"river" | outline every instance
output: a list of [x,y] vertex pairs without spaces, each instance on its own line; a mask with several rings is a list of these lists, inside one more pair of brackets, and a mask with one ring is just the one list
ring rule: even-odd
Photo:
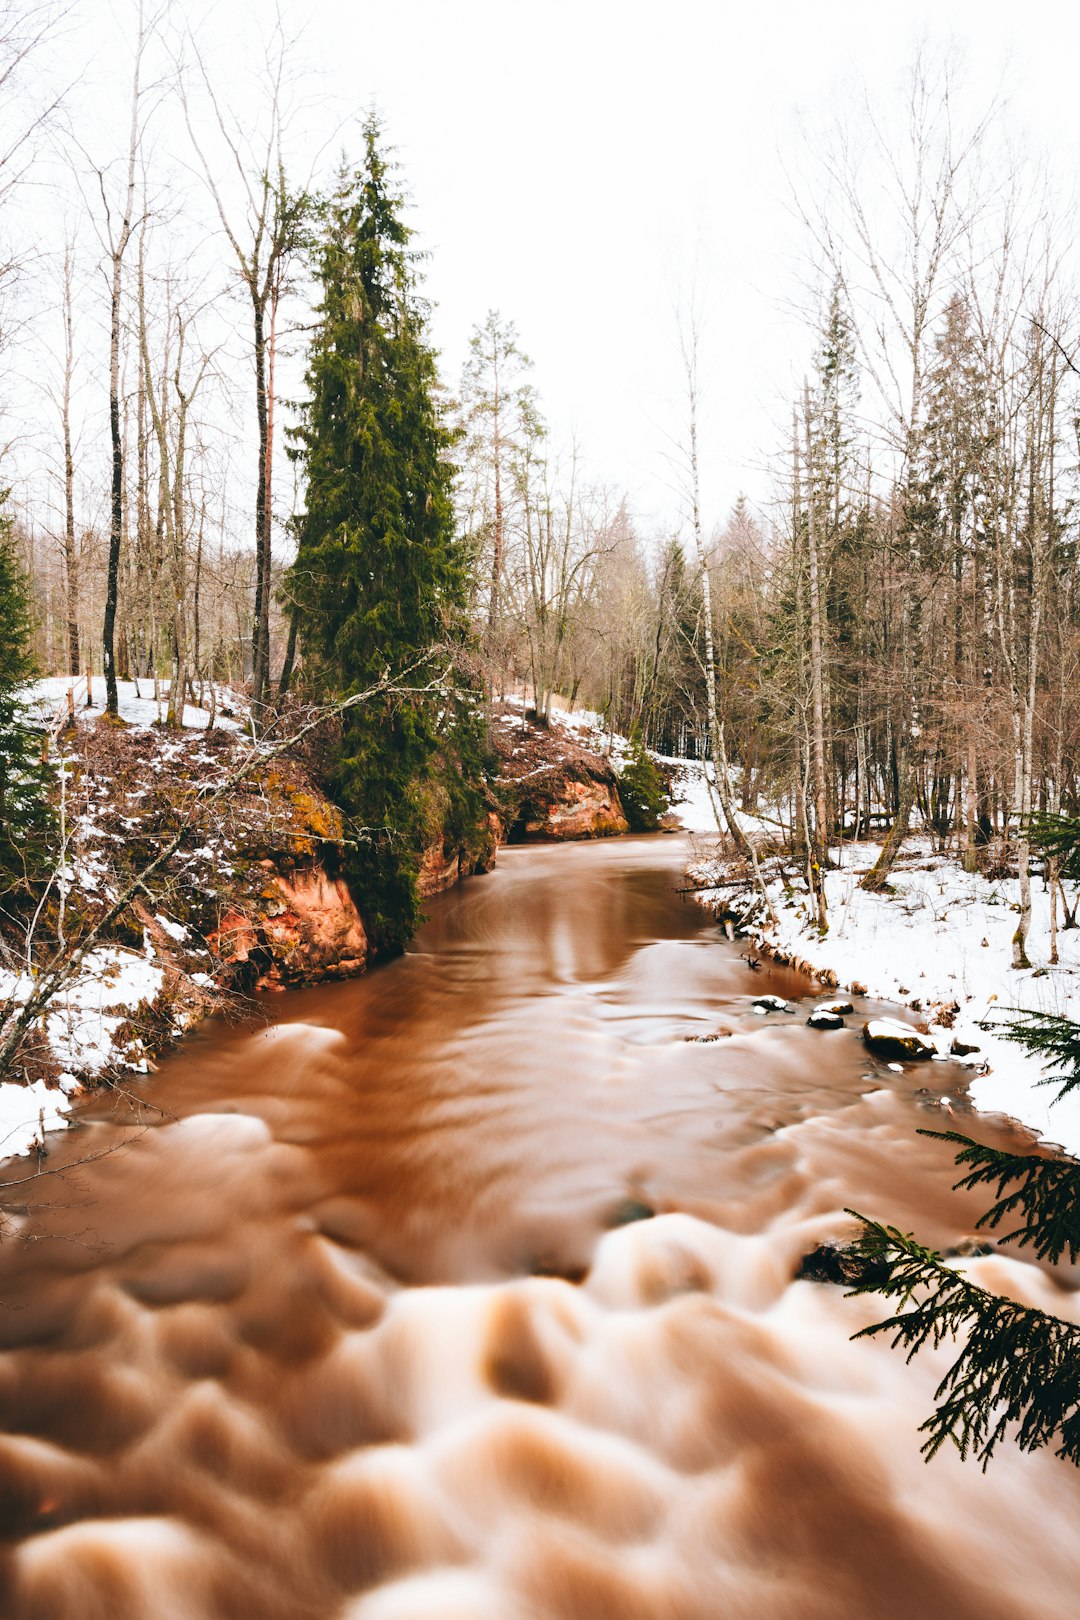
[[[945,1246],[970,1233],[981,1204],[950,1193],[950,1154],[915,1131],[951,1123],[998,1144],[1017,1140],[1006,1124],[965,1113],[960,1068],[934,1063],[896,1074],[866,1056],[857,1027],[826,1034],[805,1027],[813,987],[784,969],[757,970],[678,889],[686,852],[681,838],[506,849],[495,872],[431,903],[431,918],[408,954],[359,980],[273,999],[266,1026],[207,1025],[127,1097],[96,1099],[47,1161],[70,1169],[21,1190],[0,1252],[0,1613],[8,1620],[851,1620],[1028,1620],[1077,1612],[1080,1476],[1061,1460],[1004,1450],[986,1474],[948,1454],[924,1466],[916,1435],[947,1352],[914,1361],[849,1335],[883,1313],[880,1303],[793,1278],[800,1256],[859,1208]],[[1075,1318],[1080,1314],[1061,1277],[994,1255],[973,1263],[981,1281]],[[764,991],[804,999],[796,1014],[755,1015],[749,1000]]]

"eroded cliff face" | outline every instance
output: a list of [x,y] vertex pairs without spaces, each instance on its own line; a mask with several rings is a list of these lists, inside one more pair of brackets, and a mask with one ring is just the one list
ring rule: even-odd
[[498,760],[497,786],[504,805],[504,838],[507,842],[572,840],[625,834],[630,829],[619,797],[616,773],[610,761],[582,743],[575,733],[555,719],[546,727],[526,718],[519,708],[497,707],[493,723],[493,739]]
[[427,898],[451,888],[463,878],[488,872],[495,866],[498,844],[504,840],[504,828],[501,815],[490,809],[473,845],[461,847],[437,832],[421,856],[418,884],[420,895]]
[[238,988],[245,980],[256,990],[278,989],[354,975],[364,970],[369,956],[369,941],[363,920],[342,877],[331,878],[319,861],[288,876],[271,872],[259,906],[245,910],[228,906],[206,941],[219,962],[218,981]]

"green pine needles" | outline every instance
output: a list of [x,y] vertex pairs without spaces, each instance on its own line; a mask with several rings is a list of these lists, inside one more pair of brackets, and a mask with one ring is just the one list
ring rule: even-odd
[[663,777],[655,761],[646,749],[639,734],[635,732],[627,759],[618,777],[619,793],[631,832],[647,832],[656,830],[669,805],[669,799]]
[[[905,1347],[909,1361],[924,1345],[962,1338],[963,1348],[937,1388],[935,1412],[921,1427],[928,1436],[922,1451],[931,1458],[948,1438],[964,1456],[976,1455],[985,1468],[999,1442],[1010,1432],[1022,1450],[1032,1450],[1057,1442],[1057,1454],[1080,1467],[1080,1329],[1045,1312],[1016,1304],[974,1285],[910,1235],[852,1212],[863,1226],[854,1248],[864,1263],[864,1278],[853,1293],[880,1293],[901,1303],[899,1312],[855,1337],[891,1334],[894,1347]],[[965,1172],[953,1190],[993,1189],[995,1201],[976,1224],[985,1231],[1007,1226],[1000,1240],[1031,1249],[1043,1263],[1080,1260],[1080,1164],[1071,1158],[1008,1153],[988,1147],[956,1132],[919,1132],[956,1146],[955,1164]],[[1009,1020],[984,1026],[1043,1060],[1046,1084],[1058,1084],[1058,1100],[1080,1085],[1080,1025],[1065,1017],[1028,1009],[1007,1009]],[[1057,863],[1060,874],[1080,875],[1080,818],[1048,813],[1031,819],[1031,842]]]
[[988,1024],[982,1027],[991,1028],[1004,1039],[1021,1045],[1034,1055],[1041,1056],[1048,1073],[1038,1084],[1059,1084],[1058,1100],[1080,1085],[1080,1025],[1064,1017],[1027,1009],[1006,1009],[1012,1015],[1009,1022]]
[[919,1428],[927,1437],[921,1448],[928,1461],[950,1440],[964,1458],[975,1456],[985,1469],[997,1445],[1011,1433],[1021,1450],[1033,1451],[1057,1441],[1057,1455],[1080,1466],[1080,1329],[1037,1309],[1022,1306],[979,1287],[945,1264],[941,1256],[897,1229],[857,1216],[865,1228],[857,1246],[862,1256],[877,1269],[873,1279],[854,1287],[852,1294],[874,1292],[899,1301],[901,1308],[895,1315],[862,1330],[855,1338],[891,1335],[891,1346],[905,1348],[908,1361],[922,1348],[966,1335],[962,1350],[937,1387],[935,1411]]
[[[864,1228],[854,1247],[864,1264],[866,1278],[852,1293],[881,1293],[900,1302],[900,1312],[863,1330],[856,1338],[892,1334],[892,1346],[906,1348],[908,1361],[925,1345],[965,1336],[963,1348],[935,1392],[936,1411],[920,1428],[928,1435],[922,1449],[928,1460],[950,1439],[965,1457],[975,1455],[985,1468],[999,1442],[1012,1430],[1021,1449],[1032,1450],[1058,1441],[1057,1454],[1080,1466],[1080,1329],[1039,1310],[1015,1304],[970,1282],[910,1235],[853,1212]],[[1032,1248],[1039,1259],[1054,1263],[1067,1254],[1074,1264],[1080,1252],[1080,1165],[1072,1160],[1013,1154],[988,1147],[958,1133],[926,1131],[918,1133],[959,1147],[954,1161],[967,1172],[954,1184],[954,1190],[993,1187],[997,1199],[976,1224],[989,1231],[1018,1220],[1000,1239]]]
[[1038,1259],[1056,1262],[1066,1253],[1073,1264],[1080,1255],[1080,1165],[1069,1159],[1047,1159],[1034,1155],[1011,1154],[991,1148],[955,1132],[919,1131],[922,1135],[960,1145],[955,1161],[958,1166],[969,1166],[968,1172],[954,1184],[954,1190],[973,1190],[984,1185],[996,1187],[996,1203],[976,1222],[978,1229],[993,1230],[1020,1215],[1021,1225],[1001,1234],[1001,1242],[1015,1241],[1019,1247],[1031,1246]]
[[344,715],[328,786],[350,821],[355,841],[346,872],[378,943],[398,947],[412,934],[419,918],[417,875],[421,851],[432,835],[433,805],[448,805],[452,830],[466,830],[481,820],[482,742],[476,684],[460,675],[467,636],[468,555],[454,533],[452,436],[440,411],[435,357],[426,337],[427,309],[417,290],[417,260],[376,118],[365,125],[363,161],[355,171],[342,167],[334,193],[323,203],[316,271],[322,295],[306,373],[308,394],[292,450],[306,474],[306,508],[297,520],[298,552],[287,587],[298,614],[306,684],[324,698],[344,697],[388,678],[395,690]]
[[1058,861],[1060,875],[1080,879],[1080,817],[1047,812],[1033,814],[1026,823],[1027,834],[1032,846],[1047,857]]

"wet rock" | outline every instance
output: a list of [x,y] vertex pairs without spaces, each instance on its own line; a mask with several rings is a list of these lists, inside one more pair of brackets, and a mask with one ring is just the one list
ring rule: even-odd
[[827,1012],[840,1015],[851,1015],[854,1011],[853,1003],[840,997],[819,1003],[814,1010],[818,1012]]
[[606,1215],[604,1225],[611,1229],[655,1218],[656,1211],[651,1206],[636,1198],[629,1196],[619,1201]]
[[966,1042],[954,1038],[950,1047],[950,1054],[955,1057],[966,1057],[980,1052],[980,1047],[976,1044]]
[[936,1049],[931,1041],[912,1026],[893,1019],[875,1019],[863,1024],[863,1039],[867,1047],[876,1056],[888,1061],[918,1061],[929,1060],[934,1057]]
[[957,1258],[980,1257],[990,1255],[996,1252],[996,1245],[990,1242],[973,1237],[965,1237],[956,1244],[944,1250],[943,1253],[946,1258]]
[[789,1004],[781,997],[769,994],[753,998],[751,1005],[754,1012],[761,1014],[767,1014],[773,1012],[790,1012]]
[[858,1285],[883,1282],[888,1274],[887,1262],[866,1257],[854,1245],[825,1241],[803,1256],[796,1272],[796,1279],[852,1287]]
[[559,780],[553,783],[547,798],[540,802],[539,788],[533,787],[529,810],[520,816],[515,828],[520,838],[557,841],[609,836],[627,833],[629,829],[614,782],[595,778],[583,770],[580,776],[571,776],[565,769]]
[[826,1008],[816,1008],[809,1016],[806,1021],[808,1026],[815,1029],[828,1030],[841,1029],[845,1027],[844,1018],[838,1013]]
[[724,1030],[715,1033],[685,1037],[686,1042],[690,1044],[712,1044],[731,1037],[732,1031]]

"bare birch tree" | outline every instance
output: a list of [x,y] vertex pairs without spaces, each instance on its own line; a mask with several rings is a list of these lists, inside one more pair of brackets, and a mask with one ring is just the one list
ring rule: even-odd
[[270,681],[270,623],[272,551],[272,486],[274,435],[274,379],[280,305],[294,260],[305,239],[310,200],[307,188],[294,189],[288,178],[284,154],[286,74],[290,44],[277,11],[261,74],[263,101],[263,128],[252,137],[219,93],[193,35],[187,42],[225,154],[225,165],[237,186],[238,203],[229,203],[225,183],[197,131],[197,121],[182,64],[179,76],[180,93],[188,133],[251,308],[258,451],[255,496],[255,587],[252,640],[252,705],[257,727],[265,723]]

